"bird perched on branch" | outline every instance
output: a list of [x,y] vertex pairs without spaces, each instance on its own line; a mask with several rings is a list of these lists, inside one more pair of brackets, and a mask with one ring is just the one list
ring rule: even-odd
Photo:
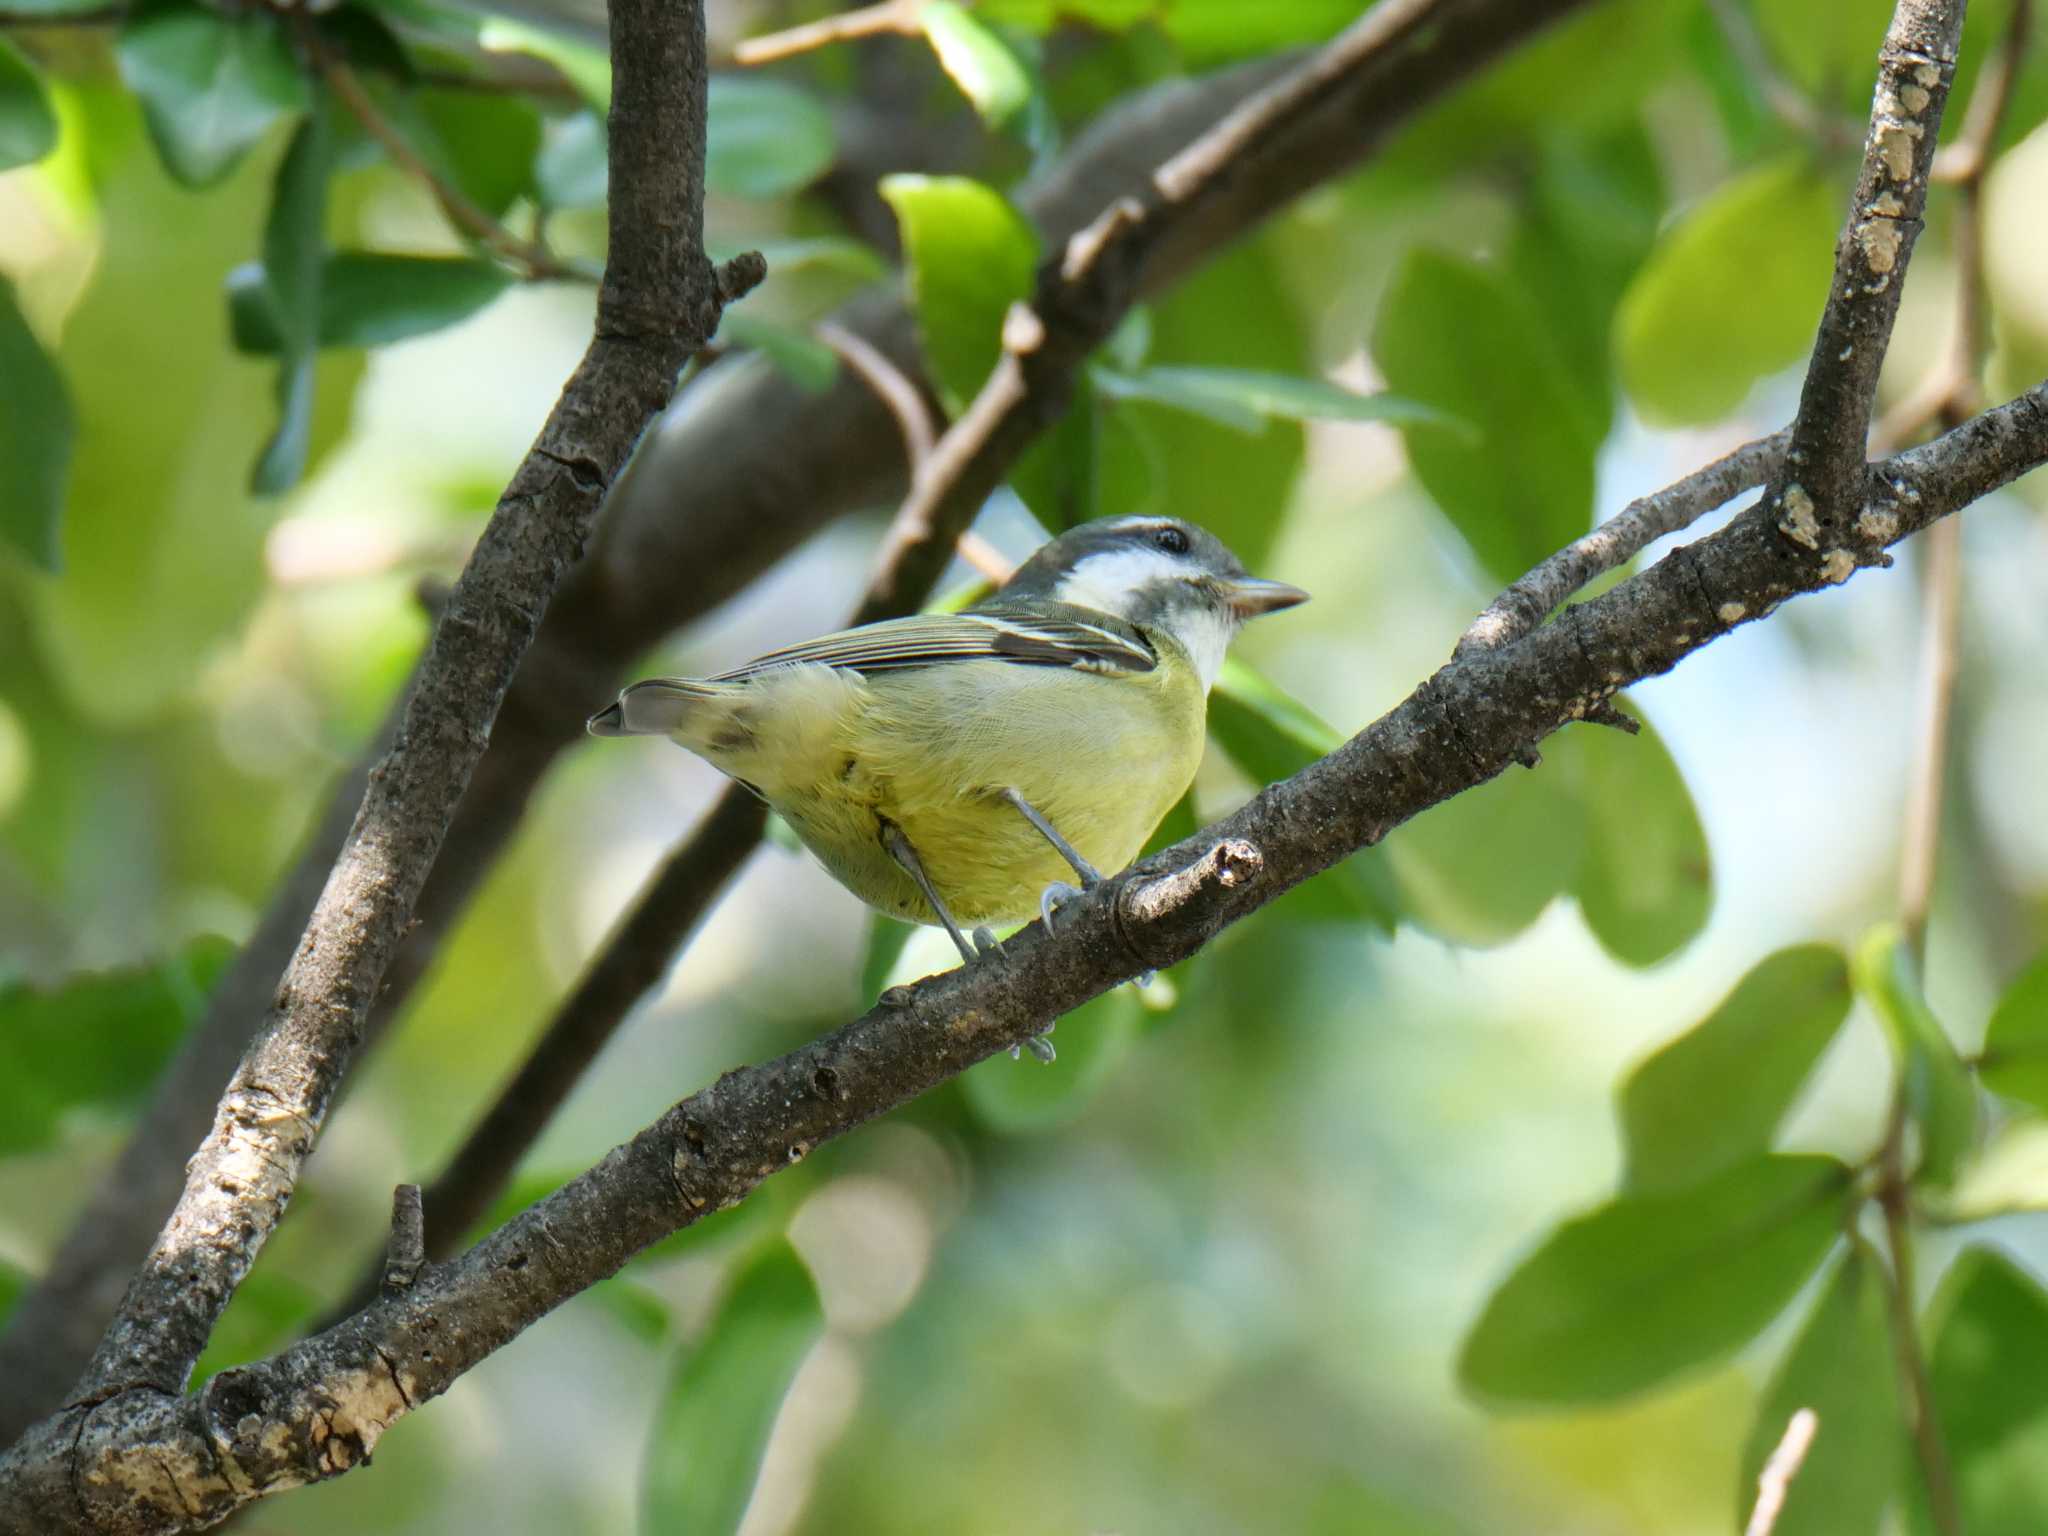
[[788,647],[710,679],[654,679],[633,684],[587,723],[594,736],[666,735],[754,791],[781,815],[839,881],[868,904],[893,917],[944,927],[969,963],[994,940],[981,925],[1024,921],[1036,910],[1050,927],[1056,902],[1127,864],[1189,786],[1203,751],[1207,695],[1235,633],[1248,619],[1305,601],[1305,591],[1252,576],[1216,537],[1182,520],[1140,516],[1087,522],[1045,545],[990,597],[966,611],[879,622]]

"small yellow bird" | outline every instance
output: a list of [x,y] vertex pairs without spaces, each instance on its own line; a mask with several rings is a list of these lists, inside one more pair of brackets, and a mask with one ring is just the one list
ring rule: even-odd
[[783,649],[710,679],[654,679],[633,684],[587,723],[594,736],[665,734],[762,797],[849,891],[890,916],[945,927],[966,961],[994,940],[978,925],[1022,922],[1037,910],[1050,928],[1055,902],[1099,880],[1098,870],[1124,868],[1190,785],[1203,751],[1207,695],[1230,641],[1247,619],[1306,601],[1305,591],[1252,576],[1214,535],[1178,519],[1128,517],[1085,523],[1044,546],[992,596],[969,610],[876,623]]

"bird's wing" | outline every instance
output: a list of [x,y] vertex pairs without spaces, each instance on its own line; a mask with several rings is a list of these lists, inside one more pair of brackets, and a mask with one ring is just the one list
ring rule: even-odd
[[1146,672],[1158,665],[1155,654],[1135,629],[1109,616],[1072,609],[1061,612],[1020,614],[993,609],[953,614],[933,614],[876,623],[822,637],[770,653],[711,680],[717,682],[739,682],[774,668],[805,664],[824,665],[864,673],[924,667],[969,660],[999,660],[1021,664],[1071,667],[1104,672]]

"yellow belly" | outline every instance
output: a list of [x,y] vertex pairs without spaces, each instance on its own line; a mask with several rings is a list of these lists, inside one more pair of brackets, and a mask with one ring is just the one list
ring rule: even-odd
[[1074,879],[1073,870],[1001,793],[1012,787],[1032,804],[1104,875],[1125,868],[1191,782],[1203,748],[1205,701],[1191,667],[1164,667],[1150,674],[1113,676],[987,661],[921,671],[908,688],[809,665],[764,675],[745,684],[744,730],[704,731],[684,744],[759,790],[835,877],[864,901],[889,915],[926,924],[939,920],[913,881],[882,845],[885,822],[903,831],[954,919],[963,926],[1021,922],[1035,914],[1045,885]]

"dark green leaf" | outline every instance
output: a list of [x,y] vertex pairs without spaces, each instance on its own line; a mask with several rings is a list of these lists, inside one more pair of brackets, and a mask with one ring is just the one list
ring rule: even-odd
[[829,388],[837,375],[838,361],[831,349],[805,332],[771,321],[736,307],[723,313],[720,334],[723,343],[756,349],[802,389],[815,394]]
[[1833,947],[1811,944],[1779,950],[1754,966],[1710,1015],[1636,1066],[1619,1089],[1618,1111],[1626,1149],[1628,1185],[1640,1189],[1673,1188],[1693,1183],[1768,1148],[1776,1128],[1847,1015],[1851,999],[1847,962]]
[[1980,1065],[1980,1077],[1992,1091],[2048,1112],[2048,952],[2044,952],[2029,965],[1998,1000],[1987,1030]]
[[1586,814],[1568,776],[1541,765],[1533,771],[1517,769],[1437,805],[1394,831],[1382,845],[1399,891],[1399,908],[1407,920],[1452,943],[1481,947],[1507,942],[1534,922],[1553,899],[1573,887],[1584,854]]
[[534,180],[541,205],[555,210],[600,206],[605,200],[608,188],[608,146],[604,124],[594,111],[584,110],[547,125],[544,141],[534,165]]
[[1634,737],[1613,729],[1573,728],[1545,748],[1577,774],[1587,821],[1585,855],[1572,888],[1588,926],[1608,953],[1625,964],[1640,967],[1656,964],[1684,946],[1704,928],[1712,902],[1711,862],[1705,836],[1685,781],[1657,734],[1645,723]]
[[360,74],[379,75],[396,82],[411,82],[418,76],[404,44],[379,13],[366,4],[348,3],[317,15],[314,22],[323,41]]
[[77,426],[64,378],[42,348],[19,310],[12,284],[0,276],[0,541],[44,569],[55,570],[58,560],[58,533]]
[[1925,999],[1915,965],[1897,928],[1887,925],[1872,930],[1858,946],[1852,963],[1857,991],[1874,1010],[1883,1026],[1902,1080],[1908,1114],[1920,1135],[1920,1157],[1916,1179],[1939,1188],[1950,1186],[1975,1140],[1977,1111],[1975,1086]]
[[268,289],[281,342],[277,389],[280,424],[261,455],[252,477],[252,490],[259,495],[276,495],[293,486],[302,476],[310,454],[315,390],[314,360],[319,344],[325,253],[324,231],[327,186],[332,167],[334,135],[324,102],[320,102],[299,126],[278,172],[263,241],[264,286]]
[[1715,421],[1737,407],[1760,378],[1802,358],[1809,349],[1833,268],[1831,255],[1844,210],[1839,181],[1805,154],[1728,181],[1668,229],[1635,278],[1618,313],[1616,337],[1622,377],[1637,407],[1654,422],[1689,423]]
[[984,120],[995,128],[1005,126],[1030,99],[1031,85],[1028,74],[1005,42],[952,0],[928,0],[918,11],[918,20],[941,65]]
[[1875,1257],[1858,1242],[1847,1250],[1766,1389],[1744,1450],[1737,1509],[1746,1514],[1757,1498],[1759,1474],[1796,1412],[1809,1409],[1817,1418],[1817,1431],[1783,1504],[1772,1536],[1874,1536],[1902,1466],[1905,1443],[1883,1293],[1888,1281]]
[[27,59],[6,38],[0,38],[0,172],[40,160],[54,148],[58,135],[58,123],[36,73]]
[[148,1087],[189,1024],[204,1007],[207,994],[232,957],[233,946],[222,939],[202,939],[149,968],[79,977],[49,992],[16,985],[0,991],[0,1154],[39,1147],[53,1135],[63,1114],[74,1107],[127,1108]]
[[1767,1156],[1745,1162],[1685,1190],[1625,1195],[1560,1227],[1496,1290],[1463,1347],[1459,1368],[1463,1384],[1482,1396],[1501,1401],[1560,1404],[1613,1400],[1656,1385],[1686,1370],[1722,1358],[1748,1341],[1777,1315],[1820,1262],[1841,1231],[1849,1171],[1832,1158]]
[[823,1331],[823,1315],[816,1288],[802,1261],[785,1240],[778,1239],[733,1277],[730,1290],[700,1341],[683,1356],[664,1393],[651,1434],[644,1471],[641,1529],[650,1536],[729,1536],[738,1529],[751,1499],[771,1430],[797,1371]]
[[541,146],[542,128],[539,114],[530,103],[514,95],[450,89],[432,89],[412,93],[408,117],[415,127],[415,148],[470,201],[494,218],[501,217],[518,198],[534,191],[535,161]]
[[1931,1393],[1955,1474],[1963,1528],[1972,1536],[2035,1536],[2048,1527],[2048,1298],[2035,1278],[2002,1255],[1981,1248],[1966,1251],[1950,1270],[1932,1311],[1936,1320],[1930,1361]]
[[1498,271],[1426,249],[1412,254],[1396,275],[1381,304],[1372,349],[1391,390],[1478,427],[1485,439],[1479,444],[1439,424],[1408,424],[1403,428],[1409,459],[1419,480],[1492,577],[1510,581],[1589,528],[1593,506],[1594,458],[1601,441],[1592,407],[1582,396],[1536,312]]
[[958,412],[978,392],[1000,355],[1002,323],[1011,305],[1030,296],[1039,248],[1031,228],[998,191],[970,178],[891,174],[879,186],[898,218],[909,268],[912,299],[924,345],[941,397],[950,411]]
[[1093,370],[1084,370],[1077,378],[1066,412],[1032,444],[1010,474],[1010,485],[1045,529],[1057,533],[1106,513],[1100,504],[1100,456],[1103,425]]
[[[1227,658],[1210,697],[1208,724],[1212,740],[1247,776],[1261,785],[1287,778],[1342,745],[1343,738],[1316,715],[1237,658]],[[1356,852],[1310,884],[1335,899],[1334,909],[1368,920],[1391,934],[1399,913],[1397,885],[1387,857],[1377,849]]]
[[293,353],[281,359],[276,379],[277,427],[266,444],[251,474],[250,489],[257,496],[276,496],[290,489],[302,479],[311,454],[316,400],[316,353],[310,351]]
[[765,78],[715,75],[709,84],[709,113],[705,171],[707,188],[716,193],[745,198],[771,198],[802,189],[829,168],[838,152],[830,114],[813,96],[794,86]]
[[963,1093],[978,1119],[991,1130],[1010,1135],[1045,1131],[1069,1122],[1087,1105],[1142,1031],[1143,1006],[1134,987],[1118,986],[1062,1018],[1052,1038],[1058,1054],[1053,1064],[1041,1063],[1027,1053],[1015,1060],[1003,1052],[969,1069],[961,1078]]
[[490,261],[343,251],[327,257],[320,286],[319,343],[324,346],[375,347],[422,335],[462,321],[486,306],[513,282],[511,275]]
[[0,1325],[4,1325],[20,1296],[27,1288],[30,1276],[5,1262],[0,1260]]
[[180,181],[195,187],[218,181],[280,118],[307,109],[310,93],[284,34],[281,20],[268,10],[254,9],[229,17],[190,0],[151,0],[130,13],[117,39],[116,54],[124,80],[143,102],[149,129],[167,169]]

